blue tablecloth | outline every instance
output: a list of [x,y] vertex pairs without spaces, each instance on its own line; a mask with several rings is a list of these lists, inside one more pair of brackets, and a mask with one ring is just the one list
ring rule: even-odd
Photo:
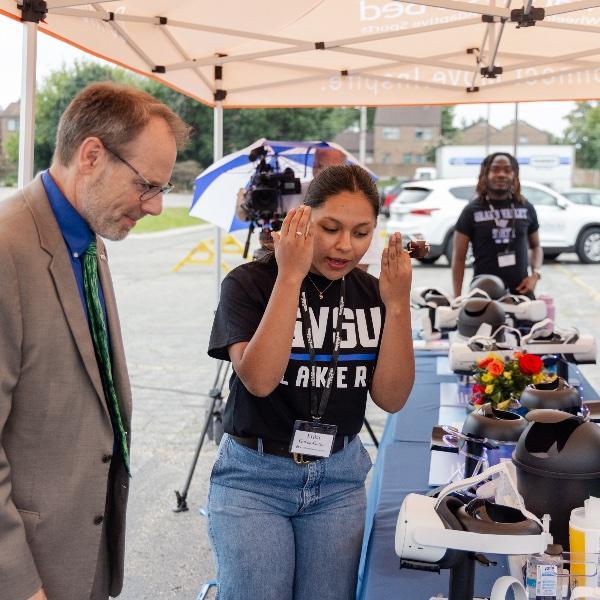
[[[429,443],[432,427],[437,423],[440,404],[440,383],[456,382],[456,375],[438,372],[438,355],[418,352],[416,356],[416,382],[408,401],[402,411],[389,417],[381,439],[377,458],[369,491],[366,523],[357,594],[357,600],[427,600],[438,593],[448,594],[449,571],[445,570],[438,574],[399,568],[399,560],[394,550],[395,530],[398,513],[404,497],[411,492],[423,493],[429,490],[428,482],[430,454]],[[491,558],[500,561],[496,567],[476,566],[475,585],[476,594],[487,597],[494,582],[500,576],[508,574],[505,559],[496,556]],[[570,368],[569,378],[572,383],[576,380],[581,382],[585,399],[597,398],[598,394],[594,390],[575,368]]]

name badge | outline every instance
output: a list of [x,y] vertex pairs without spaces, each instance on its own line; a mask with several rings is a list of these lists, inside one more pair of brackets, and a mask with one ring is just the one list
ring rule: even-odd
[[294,430],[292,440],[290,444],[290,452],[303,455],[324,458],[330,456],[337,431],[337,426],[305,421],[297,420],[294,425]]
[[497,258],[499,267],[502,268],[508,267],[516,265],[516,252],[503,252],[505,253],[498,254]]

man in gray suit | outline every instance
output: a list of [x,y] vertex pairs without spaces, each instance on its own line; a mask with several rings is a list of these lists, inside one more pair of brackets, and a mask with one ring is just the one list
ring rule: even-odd
[[[126,505],[128,492],[131,396],[116,305],[102,236],[112,240],[122,240],[140,218],[162,212],[162,195],[168,192],[177,150],[186,140],[188,128],[170,109],[142,91],[110,83],[88,85],[70,104],[59,122],[53,166],[0,206],[0,600],[102,600],[119,594],[122,588]],[[146,299],[140,298],[141,311]]]

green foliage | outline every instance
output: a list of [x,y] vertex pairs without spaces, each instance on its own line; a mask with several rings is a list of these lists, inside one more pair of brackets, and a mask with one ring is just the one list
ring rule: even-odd
[[441,136],[439,141],[434,145],[427,148],[425,154],[427,162],[436,163],[436,154],[437,148],[450,144],[454,141],[458,133],[459,129],[454,126],[454,106],[447,106],[442,108],[441,117]]
[[50,164],[53,156],[57,126],[60,117],[73,97],[87,85],[93,82],[104,81],[114,81],[120,83],[139,84],[140,78],[121,69],[90,62],[82,62],[78,61],[69,67],[64,66],[59,70],[51,72],[41,85],[36,97],[35,165],[37,171],[47,168]]
[[205,167],[213,162],[213,110],[209,107],[170,88],[154,80],[146,79],[142,85],[143,89],[167,105],[183,119],[192,129],[189,143],[185,150],[178,155],[178,160],[183,161],[193,160]]
[[17,165],[18,161],[19,153],[19,132],[10,132],[6,138],[5,145],[4,149],[8,160],[12,165]]
[[575,144],[576,148],[576,157],[577,165],[583,168],[594,169],[600,168],[600,104],[596,102],[578,102],[575,109],[566,117],[569,124],[565,132],[565,142]]
[[450,141],[456,137],[458,130],[454,125],[454,106],[447,106],[442,109],[441,116],[441,132],[442,136],[445,140]]
[[245,109],[224,111],[224,152],[228,153],[245,146],[262,137],[269,139],[294,140],[330,140],[339,132],[350,126],[356,119],[356,111],[348,109],[327,108],[317,109],[297,108],[299,109],[277,108],[273,109]]
[[[38,171],[49,166],[53,155],[57,125],[60,117],[73,97],[87,85],[93,82],[109,80],[138,86],[166,104],[193,128],[189,146],[177,156],[179,161],[195,161],[205,168],[213,162],[213,113],[212,109],[156,81],[139,77],[117,68],[89,62],[77,62],[69,68],[65,66],[49,75],[43,83],[37,95],[35,155],[35,166]],[[228,153],[248,145],[259,138],[302,140],[311,139],[331,140],[336,134],[350,126],[357,119],[357,111],[353,109],[325,108],[321,109],[261,109],[225,110],[224,115],[224,152]],[[371,108],[369,114],[372,122],[374,112]]]

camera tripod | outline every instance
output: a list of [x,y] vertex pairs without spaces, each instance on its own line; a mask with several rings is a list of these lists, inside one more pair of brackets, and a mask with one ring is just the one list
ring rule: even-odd
[[[176,502],[176,506],[172,511],[176,513],[184,512],[189,510],[187,499],[189,489],[206,436],[215,441],[217,445],[220,443],[223,433],[222,415],[223,411],[223,391],[231,366],[229,361],[220,360],[217,369],[217,373],[212,387],[208,394],[208,396],[211,400],[207,409],[205,420],[200,437],[197,444],[192,462],[182,491],[175,490]],[[365,416],[364,425],[375,447],[379,448],[379,442]]]

